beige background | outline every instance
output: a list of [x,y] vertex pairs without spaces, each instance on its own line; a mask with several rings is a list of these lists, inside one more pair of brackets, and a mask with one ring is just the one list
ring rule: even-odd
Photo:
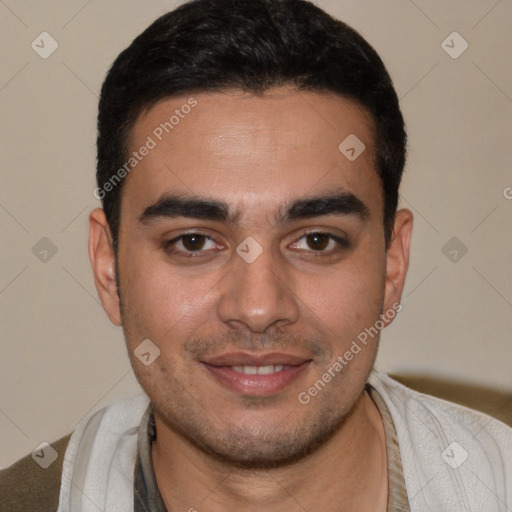
[[[99,203],[93,196],[95,159],[95,122],[98,92],[107,69],[120,51],[154,19],[177,4],[155,0],[98,1],[70,0],[0,0],[0,33],[2,52],[0,81],[1,141],[0,223],[2,228],[0,271],[1,358],[0,363],[0,464],[3,468],[44,441],[52,441],[71,430],[87,412],[138,389],[128,361],[121,330],[110,325],[97,299],[86,251],[87,213]],[[328,0],[316,2],[360,31],[380,53],[393,76],[408,127],[411,151],[402,190],[402,204],[415,212],[412,262],[403,299],[404,308],[393,325],[384,332],[377,368],[384,371],[409,371],[449,377],[512,390],[512,269],[512,199],[511,163],[512,75],[511,65],[512,1],[462,0],[447,2],[439,0]],[[42,59],[30,46],[42,31],[50,33],[60,46],[48,59]],[[450,58],[440,44],[455,30],[469,43],[469,48],[457,59]],[[42,237],[48,237],[59,251],[45,263],[39,260],[31,250]],[[452,263],[441,250],[454,235],[469,249],[466,255]]]

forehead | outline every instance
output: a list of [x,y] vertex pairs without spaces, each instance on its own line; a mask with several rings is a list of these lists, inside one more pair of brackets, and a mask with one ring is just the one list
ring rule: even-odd
[[281,203],[300,197],[344,189],[355,194],[366,203],[380,209],[382,198],[380,181],[375,168],[375,152],[371,117],[363,107],[338,95],[299,91],[289,88],[278,88],[259,96],[238,91],[193,94],[165,99],[141,115],[130,133],[128,157],[136,158],[123,190],[123,205],[141,209],[168,194],[215,197],[237,208],[241,206],[274,209]]

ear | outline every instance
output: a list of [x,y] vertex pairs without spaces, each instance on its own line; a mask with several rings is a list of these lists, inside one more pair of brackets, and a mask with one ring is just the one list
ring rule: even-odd
[[112,323],[119,326],[122,324],[120,310],[120,304],[116,281],[115,268],[115,260],[112,243],[112,239],[109,226],[104,212],[100,207],[91,212],[89,219],[89,256],[91,263],[95,281],[96,288],[103,307],[107,315]]
[[407,271],[409,263],[410,249],[410,244],[413,222],[413,216],[411,211],[406,209],[400,209],[395,216],[394,227],[391,240],[386,253],[386,269],[383,311],[384,319],[386,325],[390,324],[395,315],[387,321],[385,312],[393,309],[397,312],[397,306],[400,302],[404,286]]

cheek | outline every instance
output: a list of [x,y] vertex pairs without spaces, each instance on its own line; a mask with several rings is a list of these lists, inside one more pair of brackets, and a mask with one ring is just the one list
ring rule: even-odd
[[382,305],[384,286],[384,262],[368,256],[354,256],[342,263],[336,270],[322,276],[314,276],[303,280],[300,295],[307,309],[313,312],[316,317],[328,327],[327,336],[332,337],[334,333],[353,337],[361,330],[375,322],[379,315]]
[[315,314],[309,316],[310,322],[314,322],[317,331],[323,333],[330,346],[330,359],[320,365],[311,385],[318,379],[329,379],[328,390],[319,400],[324,403],[346,404],[360,392],[374,363],[377,352],[380,330],[374,330],[381,311],[383,295],[383,266],[376,260],[371,261],[362,259],[358,262],[346,265],[324,281],[324,290],[312,287],[304,293],[310,300],[307,304],[307,309],[313,310]]
[[210,320],[207,312],[212,310],[211,297],[217,280],[212,274],[191,276],[151,253],[135,249],[121,261],[120,268],[121,286],[123,309],[123,322],[136,337],[148,337],[163,341],[179,330],[181,334],[197,329],[199,324]]

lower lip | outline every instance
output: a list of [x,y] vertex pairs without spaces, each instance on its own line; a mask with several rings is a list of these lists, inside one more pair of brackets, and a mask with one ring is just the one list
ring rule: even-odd
[[277,392],[289,385],[308,367],[310,360],[299,365],[285,366],[282,371],[264,375],[240,373],[227,366],[214,366],[204,363],[202,363],[209,372],[222,384],[232,390],[244,395],[253,396],[266,396]]

